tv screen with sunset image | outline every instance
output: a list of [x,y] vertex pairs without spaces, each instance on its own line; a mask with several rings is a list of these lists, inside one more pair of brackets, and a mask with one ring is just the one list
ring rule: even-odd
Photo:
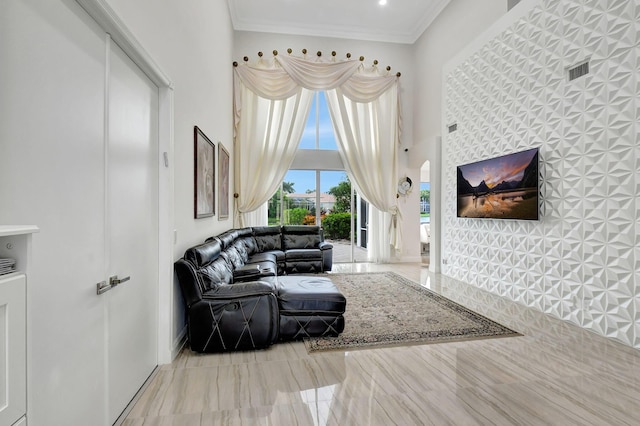
[[457,167],[457,216],[468,218],[518,219],[527,220],[538,220],[538,147],[524,151],[460,166]]

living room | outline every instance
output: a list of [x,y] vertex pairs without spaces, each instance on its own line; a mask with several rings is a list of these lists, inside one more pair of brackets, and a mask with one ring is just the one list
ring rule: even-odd
[[[236,31],[226,1],[155,2],[10,0],[2,4],[0,16],[0,135],[3,151],[0,161],[1,224],[35,224],[40,230],[33,235],[27,289],[27,416],[30,424],[111,424],[107,407],[111,334],[116,316],[129,320],[116,306],[116,289],[96,297],[96,284],[125,271],[111,269],[118,253],[136,248],[118,247],[105,218],[126,209],[126,199],[109,211],[105,179],[109,165],[104,155],[106,62],[117,72],[130,54],[126,40],[136,40],[148,56],[135,59],[151,64],[145,71],[159,88],[159,119],[158,217],[148,225],[143,217],[138,225],[163,230],[158,237],[158,303],[148,306],[158,333],[154,353],[157,365],[168,365],[177,357],[186,337],[185,307],[171,268],[189,247],[233,227],[234,209],[227,220],[193,218],[193,129],[196,125],[233,155],[233,63],[247,57],[255,63],[258,53],[286,50],[361,55],[400,72],[403,131],[398,157],[400,174],[419,182],[421,164],[430,159],[432,196],[431,273],[420,266],[418,190],[401,200],[404,243],[397,263],[336,266],[335,272],[395,271],[418,283],[444,289],[478,312],[517,329],[525,337],[360,351],[313,358],[298,346],[286,343],[267,351],[214,358],[178,359],[179,367],[203,367],[179,372],[175,366],[161,374],[171,385],[151,389],[165,398],[165,404],[145,398],[127,424],[162,421],[185,424],[219,420],[288,423],[298,410],[303,423],[522,423],[537,413],[539,423],[628,423],[640,417],[637,407],[640,333],[639,149],[635,127],[638,93],[635,87],[638,1],[583,2],[523,1],[509,11],[507,1],[452,0],[414,43],[390,43],[325,37]],[[530,223],[462,220],[455,213],[455,165],[534,147],[542,147],[542,220]],[[216,400],[177,401],[170,392],[184,380],[206,393],[208,380],[219,383]],[[85,11],[91,4],[108,6],[125,27],[108,31]],[[584,60],[591,60],[592,75],[569,85],[563,72]],[[233,393],[234,377],[243,377],[242,386],[257,385],[256,391]],[[281,380],[281,390],[258,391],[262,382]],[[125,51],[105,58],[105,45]],[[351,384],[335,385],[345,372]],[[447,126],[456,123],[459,131],[447,134]],[[510,53],[514,63],[500,68]],[[120,356],[136,357],[135,349]]]

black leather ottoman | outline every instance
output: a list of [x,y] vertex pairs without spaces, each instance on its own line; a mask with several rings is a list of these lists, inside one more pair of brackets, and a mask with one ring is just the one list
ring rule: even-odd
[[280,316],[279,339],[284,340],[301,339],[305,337],[338,336],[344,329],[344,314],[346,306],[346,299],[329,278],[314,276],[283,276],[277,278],[277,294]]

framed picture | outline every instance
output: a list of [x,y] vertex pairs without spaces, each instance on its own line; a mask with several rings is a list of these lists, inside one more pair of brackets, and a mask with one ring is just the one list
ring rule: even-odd
[[219,220],[227,219],[229,215],[229,164],[230,158],[228,152],[220,142],[218,144],[218,162],[219,160],[218,168],[219,172],[218,181],[218,198],[219,212],[218,216]]
[[215,191],[214,187],[215,165],[215,146],[197,126],[194,126],[194,212],[195,218],[203,218],[213,216],[215,212]]

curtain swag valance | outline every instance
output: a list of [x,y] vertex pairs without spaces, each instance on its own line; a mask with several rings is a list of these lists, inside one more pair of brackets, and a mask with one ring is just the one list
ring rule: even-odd
[[376,99],[396,83],[399,78],[395,75],[380,75],[376,67],[367,68],[358,60],[333,61],[309,60],[292,56],[275,56],[272,63],[262,60],[256,65],[241,64],[234,68],[235,72],[245,86],[252,91],[262,97],[272,100],[283,100],[295,95],[302,88],[315,91],[320,90],[330,90],[340,87],[345,95],[352,101],[366,103]]

